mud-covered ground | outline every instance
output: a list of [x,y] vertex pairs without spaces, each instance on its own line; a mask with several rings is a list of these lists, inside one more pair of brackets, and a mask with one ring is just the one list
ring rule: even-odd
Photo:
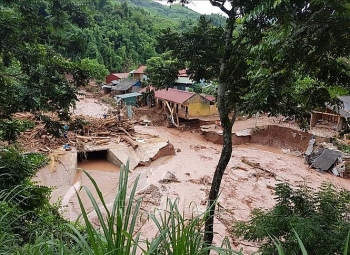
[[[253,208],[271,208],[274,204],[274,186],[280,182],[288,182],[293,185],[306,184],[316,189],[324,182],[331,182],[337,186],[349,189],[350,180],[337,177],[329,173],[320,173],[304,164],[304,159],[291,151],[257,144],[234,145],[232,157],[228,165],[221,184],[221,194],[219,200],[219,210],[216,216],[214,229],[217,233],[214,239],[215,243],[219,244],[225,236],[230,236],[231,225],[238,220],[247,220]],[[137,167],[131,175],[131,180],[141,173],[140,187],[138,195],[144,197],[143,211],[152,211],[156,208],[165,209],[167,198],[174,200],[178,198],[179,206],[188,216],[193,209],[199,213],[204,211],[207,195],[209,191],[213,174],[221,153],[221,145],[208,142],[201,133],[188,130],[182,130],[160,126],[145,125],[134,127],[137,132],[151,134],[166,138],[175,148],[176,154],[172,156],[166,156],[153,161],[150,166]],[[83,98],[77,105],[74,113],[98,117],[102,117],[109,107],[92,98]],[[264,125],[273,123],[273,119],[259,118],[242,121],[238,121],[234,126],[234,131],[242,130],[251,127]],[[247,255],[256,250],[255,245],[241,240],[231,240],[238,250],[241,246]],[[148,222],[143,222],[139,229],[144,237],[152,237],[156,232],[155,226]],[[284,123],[287,128],[293,124]]]

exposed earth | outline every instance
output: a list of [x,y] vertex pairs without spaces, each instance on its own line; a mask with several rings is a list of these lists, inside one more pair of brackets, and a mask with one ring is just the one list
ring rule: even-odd
[[[274,188],[276,183],[283,182],[288,182],[295,186],[301,184],[306,184],[316,190],[324,182],[330,182],[339,187],[349,189],[350,180],[334,176],[330,173],[322,173],[310,168],[304,163],[302,148],[305,148],[305,144],[300,148],[284,147],[284,142],[268,141],[262,136],[251,143],[244,143],[238,145],[234,145],[232,157],[227,167],[221,186],[221,192],[215,222],[215,233],[214,242],[219,245],[225,236],[230,236],[230,230],[233,222],[239,220],[247,220],[253,208],[271,208],[274,204]],[[209,191],[213,174],[221,153],[221,145],[208,140],[198,130],[184,127],[178,129],[152,125],[152,122],[160,122],[162,117],[154,114],[144,114],[148,110],[139,111],[136,117],[149,120],[148,125],[135,125],[135,132],[150,135],[166,141],[174,147],[175,155],[169,155],[157,158],[147,165],[135,167],[130,174],[130,185],[134,181],[137,175],[141,175],[138,191],[138,195],[143,197],[142,211],[152,211],[156,208],[165,209],[167,198],[174,200],[178,199],[180,208],[188,215],[194,210],[199,213],[204,211],[207,195]],[[53,172],[65,171],[63,167],[59,168],[60,162],[55,162],[55,166],[51,165],[51,169],[57,167],[48,174],[47,168],[39,173],[36,179],[46,185],[53,185],[57,187],[53,192],[52,202],[59,200],[66,205],[66,209],[62,212],[65,217],[71,220],[75,220],[79,214],[79,208],[74,189],[71,185],[85,185],[92,188],[84,174],[73,173],[68,177],[59,181],[48,179],[57,177]],[[118,169],[109,168],[97,170],[89,171],[101,188],[107,202],[112,203],[118,182]],[[261,127],[274,124],[286,128],[275,132],[288,133],[297,136],[299,131],[290,131],[297,127],[290,123],[278,123],[278,119],[274,118],[261,117],[247,120],[238,120],[234,125],[233,132],[243,132],[247,129]],[[93,98],[82,98],[73,113],[79,115],[87,115],[100,118],[107,112],[110,107]],[[143,236],[151,238],[157,232],[154,225],[144,220],[139,225],[139,230]],[[242,247],[245,254],[250,254],[256,250],[256,245],[245,241],[231,239],[232,244],[238,249]],[[319,134],[334,136],[331,130],[313,130]],[[61,150],[56,155],[61,154],[68,162],[70,156],[65,151]],[[93,212],[90,215],[91,221],[99,225]],[[308,138],[301,135],[298,139],[307,144]],[[89,204],[86,196],[83,203]]]

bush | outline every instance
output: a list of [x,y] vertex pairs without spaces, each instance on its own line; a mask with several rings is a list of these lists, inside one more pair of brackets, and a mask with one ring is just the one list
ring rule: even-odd
[[300,248],[297,237],[294,233],[295,230],[303,243],[309,255],[330,254],[341,254],[344,247],[346,237],[350,228],[349,216],[350,214],[350,196],[348,191],[336,188],[332,185],[324,182],[317,193],[305,186],[300,186],[294,190],[287,183],[277,184],[275,192],[277,204],[270,210],[264,210],[258,209],[253,211],[249,222],[237,222],[233,229],[233,234],[237,237],[242,237],[247,240],[260,242],[260,248],[261,254],[271,255],[275,254],[279,254],[274,243],[277,239],[285,249],[285,254],[300,254]]

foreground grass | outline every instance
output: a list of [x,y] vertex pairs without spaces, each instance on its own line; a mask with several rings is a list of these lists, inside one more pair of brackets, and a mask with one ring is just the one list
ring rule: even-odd
[[[137,177],[130,191],[128,193],[128,178],[129,168],[128,163],[125,167],[121,167],[119,180],[118,191],[112,206],[108,206],[97,184],[91,176],[86,172],[85,173],[93,184],[97,197],[93,196],[91,191],[86,187],[82,187],[90,199],[98,219],[98,228],[89,221],[88,214],[78,192],[77,194],[82,214],[81,215],[82,225],[70,223],[66,224],[70,231],[62,233],[62,238],[55,237],[49,233],[43,233],[37,234],[33,243],[19,247],[15,247],[13,236],[7,235],[0,230],[0,242],[5,245],[0,245],[0,254],[52,255],[56,254],[65,255],[106,255],[110,254],[117,255],[134,255],[138,254],[151,255],[206,255],[210,249],[212,254],[243,255],[243,251],[235,251],[231,248],[229,239],[225,238],[221,246],[215,246],[205,247],[203,239],[203,232],[206,212],[202,213],[193,212],[191,217],[187,218],[180,211],[178,207],[178,201],[167,200],[167,207],[163,210],[158,209],[153,213],[149,213],[149,219],[153,222],[158,234],[151,239],[141,239],[141,233],[136,231],[136,227],[140,220],[140,214],[141,198],[136,198],[136,190],[139,177]],[[271,237],[276,247],[276,254],[285,255],[290,253],[284,251],[281,243],[278,239]],[[295,230],[294,232],[300,248],[300,254],[307,255],[307,251]],[[348,254],[349,234],[344,249],[344,255]],[[0,218],[0,223],[6,219],[6,214]]]
[[[155,225],[158,230],[156,236],[151,239],[144,240],[140,238],[141,233],[137,232],[135,228],[141,216],[140,210],[141,202],[141,198],[135,198],[139,176],[128,194],[128,181],[129,165],[121,167],[117,194],[111,208],[107,204],[95,180],[86,172],[85,173],[92,183],[97,194],[95,198],[92,193],[86,186],[81,187],[88,195],[98,219],[99,228],[95,228],[89,220],[88,215],[78,191],[77,195],[81,210],[82,229],[79,224],[70,223],[66,225],[72,230],[62,234],[62,239],[58,240],[45,233],[36,237],[34,244],[29,244],[19,250],[16,254],[21,254],[36,255],[43,254],[47,255],[52,254],[64,254],[105,255],[109,254],[118,255],[133,255],[140,254],[151,255],[155,254],[174,255],[196,255],[207,254],[209,249],[214,251],[218,254],[233,254],[244,255],[240,252],[237,252],[231,249],[228,239],[225,239],[221,247],[212,246],[205,247],[203,239],[204,214],[196,215],[193,213],[189,219],[186,219],[177,206],[177,201],[168,200],[166,210],[157,210],[153,213],[149,214],[149,218]],[[72,240],[74,242],[67,244],[64,240]]]

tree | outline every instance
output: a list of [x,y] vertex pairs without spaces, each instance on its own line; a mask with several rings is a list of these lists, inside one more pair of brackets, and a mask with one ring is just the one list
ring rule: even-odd
[[173,86],[176,79],[177,79],[179,70],[181,67],[180,63],[176,59],[172,59],[169,53],[164,53],[159,57],[153,57],[147,60],[147,67],[145,71],[149,79],[149,83],[154,86],[158,88],[168,88]]
[[188,74],[190,74],[192,79],[198,83],[201,79],[209,80],[217,77],[220,69],[220,63],[223,53],[223,46],[222,42],[224,41],[225,37],[224,29],[221,27],[217,27],[212,24],[212,21],[201,15],[197,25],[190,29],[182,33],[174,32],[170,29],[162,30],[161,34],[158,38],[158,43],[157,48],[159,52],[165,52],[171,49],[171,54],[182,62],[186,64]]
[[[0,96],[0,139],[14,140],[19,132],[17,121],[13,120],[13,113],[24,111],[39,114],[43,111],[56,113],[60,120],[69,120],[69,108],[74,105],[76,99],[77,86],[84,85],[88,79],[87,72],[80,64],[65,58],[60,52],[64,39],[61,33],[63,29],[62,24],[73,26],[79,25],[83,27],[87,26],[88,16],[80,6],[69,0],[48,2],[43,0],[39,1],[29,1],[20,2],[6,1],[1,3],[0,14],[0,33],[2,37],[0,44],[0,85],[1,89]],[[69,83],[66,79],[65,74],[73,74],[74,83]],[[46,115],[47,124],[57,123],[52,126],[59,126],[59,122],[50,120]]]
[[349,192],[345,190],[336,188],[332,185],[328,183],[323,183],[317,193],[303,184],[294,189],[287,183],[281,183],[276,185],[275,193],[276,205],[271,209],[265,210],[259,209],[255,209],[252,213],[248,222],[235,222],[232,234],[237,237],[242,237],[247,240],[259,242],[261,255],[271,255],[278,254],[274,241],[271,237],[276,238],[280,241],[287,254],[300,254],[300,248],[295,236],[293,230],[297,232],[305,247],[309,255],[328,254],[341,254],[345,245],[345,240],[350,228],[349,218],[345,215],[349,215]]
[[[232,129],[237,113],[241,108],[249,111],[268,110],[276,113],[297,111],[301,97],[296,97],[295,88],[296,82],[309,77],[316,82],[311,86],[314,93],[318,88],[319,81],[325,82],[327,88],[331,85],[345,86],[345,82],[349,83],[350,74],[347,59],[350,54],[349,47],[349,10],[340,6],[347,6],[345,1],[280,1],[263,1],[257,2],[228,0],[209,0],[212,5],[221,9],[227,16],[224,45],[222,52],[217,95],[217,104],[223,129],[223,148],[214,175],[208,201],[209,213],[206,220],[205,231],[205,240],[208,245],[212,243],[215,202],[218,197],[221,182],[223,174],[232,154]],[[329,97],[321,90],[316,101],[322,103]],[[226,2],[231,3],[231,10],[225,7]],[[341,47],[336,43],[337,39],[346,47]],[[180,0],[182,4],[187,4],[189,0]],[[317,59],[323,60],[316,64]],[[176,0],[167,0],[172,3]]]

